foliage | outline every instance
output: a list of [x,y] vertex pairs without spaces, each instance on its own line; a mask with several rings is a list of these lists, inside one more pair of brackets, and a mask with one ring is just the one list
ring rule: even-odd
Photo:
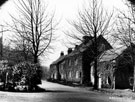
[[49,68],[45,66],[44,68],[42,65],[42,79],[46,80],[47,79],[48,79],[50,74],[49,73]]
[[35,64],[28,62],[24,62],[17,64],[11,67],[8,66],[8,63],[4,64],[2,62],[2,65],[0,71],[0,83],[3,83],[3,85],[0,85],[0,89],[3,88],[5,90],[17,90],[15,89],[19,87],[19,91],[20,89],[23,90],[28,90],[26,91],[33,90],[35,87],[35,91],[36,89],[38,84],[41,84],[42,71],[40,66],[39,64]]
[[[134,52],[135,44],[135,6],[129,3],[130,2],[125,2],[125,4],[127,7],[127,12],[120,11],[120,12],[118,16],[118,20],[116,24],[116,28],[114,29],[115,33],[113,34],[112,35],[116,43],[117,41],[119,44],[128,48],[126,52],[126,49],[123,56],[123,60],[124,58],[125,60],[120,61],[122,66],[123,62],[125,65],[126,63],[131,65],[131,69],[132,68],[135,70],[135,51]],[[134,77],[133,91],[135,91],[135,71],[134,72],[133,70],[132,72]]]
[[23,51],[19,49],[15,48],[11,48],[10,46],[4,46],[3,48],[3,52],[4,52],[2,56],[3,61],[4,60],[7,60],[8,61],[8,65],[11,66],[12,66],[21,62],[27,61],[32,62],[33,62],[33,58],[32,54],[28,53],[30,54],[27,54],[27,56],[25,56]]
[[13,66],[12,70],[13,68],[13,74],[12,72],[13,76],[13,81],[14,83],[19,82],[21,82],[26,85],[30,86],[30,87],[38,85],[36,84],[41,84],[41,77],[42,73],[41,68],[39,64],[34,64],[27,62],[22,62],[24,63],[20,63],[14,66]]

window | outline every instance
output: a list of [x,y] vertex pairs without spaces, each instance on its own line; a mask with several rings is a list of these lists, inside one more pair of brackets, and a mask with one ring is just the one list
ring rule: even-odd
[[80,78],[80,72],[78,71],[76,71],[76,77],[77,79]]
[[79,75],[80,79],[82,77],[82,73],[80,71]]
[[78,63],[78,59],[76,57],[75,64],[76,66]]
[[61,68],[63,71],[63,64],[61,64]]
[[60,68],[63,70],[65,63],[65,61],[60,64]]
[[106,84],[111,85],[111,80],[109,76],[106,78]]
[[71,70],[69,73],[69,78],[73,77],[72,76]]
[[99,48],[99,52],[100,50],[101,52],[105,50],[105,44],[101,43],[103,44],[100,44]]
[[57,79],[57,73],[54,74],[54,79]]
[[64,79],[64,75],[62,73],[61,75],[61,79]]
[[94,77],[94,66],[92,64],[91,69],[90,76],[92,84],[94,85],[95,78]]
[[71,66],[71,60],[69,60],[69,66]]
[[107,71],[109,68],[109,64],[107,64],[106,67]]
[[54,79],[54,74],[53,75],[52,73],[51,78]]

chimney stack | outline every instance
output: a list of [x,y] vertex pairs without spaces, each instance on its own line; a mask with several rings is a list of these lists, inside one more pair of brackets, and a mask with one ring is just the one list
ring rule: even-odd
[[72,52],[72,48],[68,48],[68,52],[66,53],[70,54]]
[[94,37],[90,36],[83,36],[83,42],[84,44],[89,43],[87,42],[93,38]]
[[64,56],[64,52],[62,51],[61,50],[60,56]]
[[75,49],[79,48],[78,47],[78,45],[75,45]]

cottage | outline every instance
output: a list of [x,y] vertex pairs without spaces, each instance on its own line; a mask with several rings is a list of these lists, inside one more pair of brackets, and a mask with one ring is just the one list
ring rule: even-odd
[[[90,72],[90,64],[93,60],[94,59],[94,55],[93,48],[94,38],[92,37],[85,36],[84,38],[83,36],[83,41],[80,45],[76,45],[73,51],[70,47],[68,50],[67,55],[64,55],[64,53],[61,53],[59,58],[50,65],[50,76],[52,79],[61,80],[67,81],[80,83],[83,84],[89,84],[91,83]],[[98,54],[102,53],[104,51],[112,48],[111,46],[101,34],[97,39],[98,43]]]
[[[98,69],[97,67],[98,71],[99,84],[98,82],[99,86],[99,88],[106,87],[104,88],[108,87],[106,88],[110,87],[108,88],[115,87],[113,86],[114,84],[114,79],[115,81],[114,76],[114,72],[116,68],[116,60],[119,54],[114,52],[114,49],[110,49],[112,50],[108,50],[102,53],[99,58],[98,63]],[[94,84],[94,70],[93,66],[94,66],[92,62],[91,64],[91,75],[90,73],[92,80],[92,84]]]
[[126,48],[125,47],[121,49],[118,49],[117,51],[113,49],[114,50],[111,50],[105,51],[104,56],[103,54],[98,64],[98,74],[102,76],[100,76],[101,80],[101,87],[116,88],[121,88],[123,89],[128,88],[132,88],[132,81],[131,83],[133,76],[133,68],[130,55],[130,51],[128,50],[131,50],[130,47]]

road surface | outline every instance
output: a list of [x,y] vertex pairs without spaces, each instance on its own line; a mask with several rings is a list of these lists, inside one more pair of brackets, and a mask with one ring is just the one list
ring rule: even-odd
[[[113,97],[110,95],[106,95],[101,93],[85,90],[87,89],[77,88],[72,87],[56,84],[57,83],[52,83],[44,81],[43,80],[41,87],[46,89],[46,92],[29,93],[13,92],[4,92],[0,91],[0,102],[128,102],[128,99]],[[129,100],[129,102],[134,102],[130,100]]]

